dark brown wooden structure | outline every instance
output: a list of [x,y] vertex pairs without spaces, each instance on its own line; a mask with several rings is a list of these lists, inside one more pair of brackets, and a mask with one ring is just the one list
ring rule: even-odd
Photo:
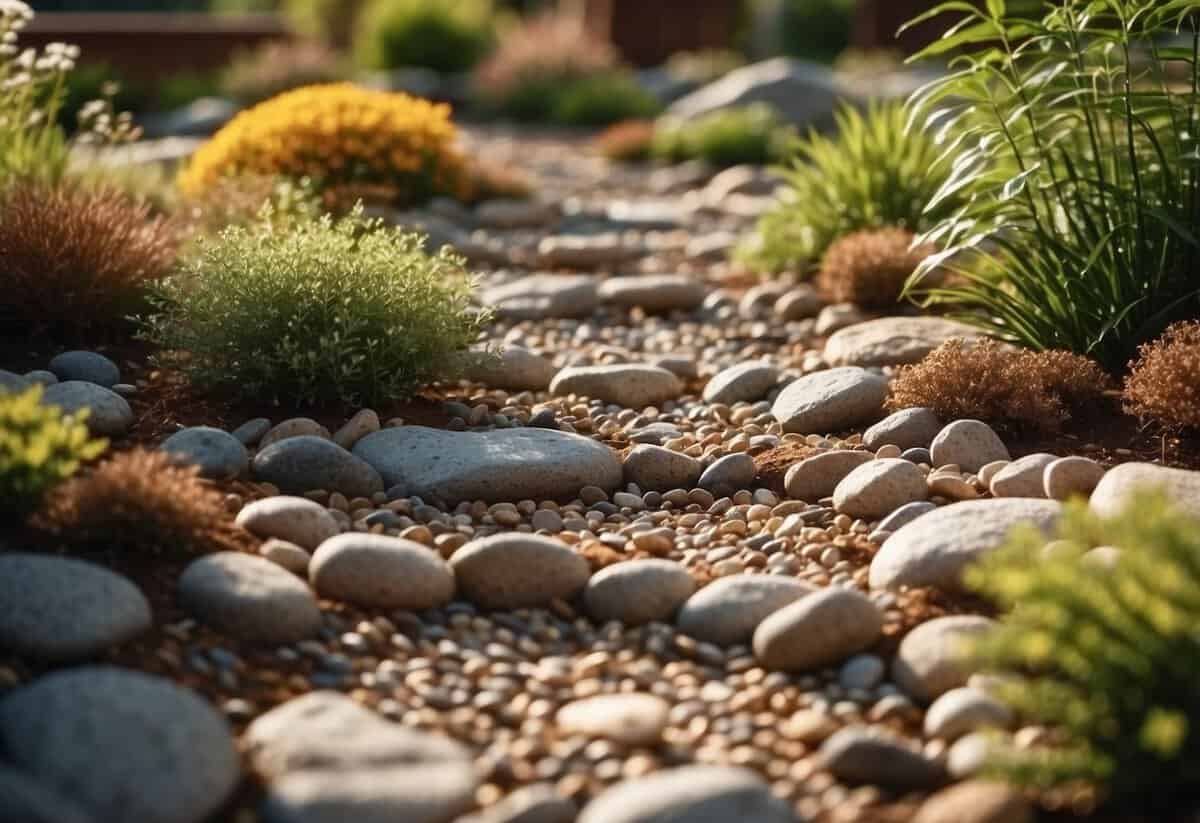
[[583,0],[583,12],[586,29],[596,36],[611,41],[627,60],[638,67],[659,65],[676,52],[716,48],[728,48],[732,46],[741,3],[737,0]]

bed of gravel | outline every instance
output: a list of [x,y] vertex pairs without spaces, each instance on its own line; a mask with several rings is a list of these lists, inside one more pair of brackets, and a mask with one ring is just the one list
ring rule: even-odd
[[[9,551],[0,560],[0,820],[190,822],[206,820],[395,823],[613,823],[829,820],[1031,821],[1028,799],[975,777],[990,745],[1041,746],[1054,736],[1011,715],[960,655],[960,643],[992,620],[961,589],[961,570],[1020,521],[1051,529],[1067,496],[1090,495],[1097,510],[1113,511],[1135,482],[1159,479],[1195,506],[1200,474],[1138,464],[1109,470],[1085,457],[1033,454],[1015,460],[997,434],[981,422],[938,420],[926,409],[885,414],[888,375],[966,328],[932,317],[871,318],[851,305],[827,306],[809,286],[783,279],[757,284],[726,262],[727,251],[769,202],[776,182],[761,169],[619,169],[591,155],[577,138],[473,132],[470,150],[492,162],[524,165],[541,183],[536,202],[494,202],[472,211],[448,202],[393,217],[461,248],[481,275],[480,300],[497,314],[486,344],[502,353],[444,391],[446,428],[420,427],[364,409],[333,431],[308,418],[247,421],[235,430],[186,428],[161,444],[229,485],[228,507],[263,543],[258,553],[203,556],[180,570],[172,602],[154,607],[130,580],[89,562]],[[3,383],[49,382],[53,402],[93,408],[93,424],[117,434],[133,422],[119,366],[96,353],[73,353]]]

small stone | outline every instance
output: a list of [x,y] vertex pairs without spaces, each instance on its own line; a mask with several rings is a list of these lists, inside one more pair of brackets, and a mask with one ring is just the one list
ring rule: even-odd
[[1017,459],[995,473],[988,486],[994,497],[1011,497],[1046,498],[1043,479],[1046,467],[1057,460],[1057,456],[1046,453],[1036,453]]
[[535,274],[483,291],[481,303],[493,308],[498,316],[515,320],[533,319],[586,317],[594,311],[599,303],[595,278],[587,275]]
[[923,465],[932,466],[933,460],[931,455],[927,448],[911,448],[903,451],[901,455],[902,458],[919,465]]
[[0,648],[38,660],[50,662],[71,662],[95,657],[148,631],[152,622],[150,606],[140,590],[129,580],[101,566],[73,558],[12,552],[0,555]]
[[579,811],[574,803],[558,794],[554,786],[546,784],[533,784],[516,790],[499,801],[472,815],[458,819],[455,823],[574,823]]
[[943,426],[932,410],[918,407],[903,409],[894,413],[867,429],[863,436],[863,443],[868,449],[876,450],[885,445],[892,445],[904,450],[915,448],[928,448]]
[[275,426],[259,439],[260,450],[288,438],[303,436],[312,436],[330,440],[331,434],[327,428],[314,420],[302,417],[285,420]]
[[891,316],[858,323],[841,328],[829,338],[824,349],[824,359],[833,366],[891,366],[917,363],[947,340],[957,338],[967,340],[979,339],[980,335],[978,329],[960,322],[938,317],[922,316],[914,317]]
[[834,733],[840,728],[840,724],[827,714],[813,710],[802,710],[795,713],[785,722],[781,731],[786,738],[799,741],[811,746],[818,745]]
[[828,588],[805,596],[766,617],[753,633],[753,646],[756,657],[764,667],[788,671],[808,671],[841,661],[873,644],[882,633],[883,615],[874,602],[856,590],[841,588]]
[[465,375],[468,380],[496,388],[517,391],[527,390],[542,391],[547,389],[558,370],[551,361],[525,348],[518,346],[506,346],[495,354],[475,354],[469,357]]
[[774,304],[773,309],[776,315],[785,321],[798,321],[817,316],[824,304],[816,290],[810,284],[800,284],[781,295]]
[[218,480],[229,480],[241,476],[247,469],[249,457],[245,446],[234,436],[220,429],[204,426],[184,428],[167,438],[160,448],[185,462],[199,466],[201,476]]
[[780,609],[816,591],[812,585],[794,578],[772,575],[735,575],[718,579],[689,597],[678,613],[676,621],[679,630],[698,639],[721,646],[730,646],[748,642],[764,619]]
[[828,336],[842,329],[861,323],[867,319],[861,308],[850,302],[824,306],[817,315],[813,332],[819,337]]
[[610,739],[629,746],[652,746],[661,742],[662,734],[668,723],[670,707],[661,697],[643,693],[624,693],[598,696],[572,701],[558,710],[555,720],[560,730],[569,735],[573,734]]
[[755,402],[763,398],[779,379],[779,371],[776,367],[760,362],[749,362],[726,368],[709,380],[704,389],[702,397],[707,403],[732,405],[739,402]]
[[121,382],[120,370],[116,363],[107,357],[98,353],[89,351],[69,351],[56,356],[49,362],[49,370],[61,381],[83,381],[102,386],[109,389]]
[[935,618],[919,625],[907,634],[901,642],[892,665],[892,678],[899,687],[919,701],[931,702],[948,691],[965,685],[972,672],[965,648],[968,642],[994,627],[996,622],[984,617],[969,615],[956,615]]
[[495,535],[471,541],[456,551],[450,561],[462,594],[477,605],[491,609],[512,609],[542,606],[555,599],[568,599],[585,586],[591,571],[586,560],[561,541],[541,536],[516,533]]
[[592,575],[584,590],[584,601],[589,614],[598,622],[617,620],[627,625],[639,625],[654,621],[667,621],[694,592],[696,583],[685,567],[673,561],[661,559],[639,559],[611,565]]
[[309,567],[309,579],[313,587],[321,596],[362,606],[417,611],[443,606],[454,596],[455,580],[448,565],[437,552],[416,542],[397,537],[357,533],[348,533],[329,538],[314,552]]
[[544,237],[538,245],[538,264],[546,268],[595,269],[621,263],[638,254],[640,250],[624,242],[619,234],[612,233],[593,235],[560,235]]
[[834,507],[838,512],[866,520],[876,520],[909,503],[924,500],[929,494],[924,473],[914,464],[898,458],[872,460],[858,467],[839,482],[833,493]]
[[381,426],[379,416],[373,409],[362,409],[347,421],[333,436],[333,441],[344,449],[350,450],[357,442],[367,435],[380,430]]
[[34,381],[24,376],[6,370],[0,369],[0,395],[7,393],[21,393],[29,389],[34,385]]
[[56,406],[65,414],[73,414],[88,408],[87,426],[95,434],[104,436],[117,437],[122,435],[134,424],[135,418],[129,403],[114,391],[94,383],[75,380],[69,380],[46,387],[42,399],[43,405]]
[[482,202],[475,210],[475,216],[479,223],[485,226],[503,229],[534,228],[546,225],[556,220],[558,216],[557,210],[553,204],[537,200],[499,198]]
[[879,523],[878,529],[894,532],[921,516],[933,511],[938,507],[934,503],[920,501],[907,504],[897,509]]
[[875,688],[882,680],[886,672],[886,667],[882,659],[875,655],[869,654],[861,654],[852,657],[843,664],[838,674],[838,683],[845,689],[849,690],[858,689],[867,690]]
[[743,452],[723,456],[712,463],[701,475],[698,482],[699,487],[722,496],[730,496],[738,491],[749,488],[753,483],[757,474],[757,468],[752,457]]
[[978,780],[972,780],[951,786],[929,797],[922,805],[913,819],[913,823],[1033,823],[1035,816],[1031,805],[1016,788],[1001,783]]
[[315,636],[321,627],[321,615],[316,600],[306,585],[284,569],[264,558],[236,552],[219,552],[193,560],[184,571],[179,580],[178,594],[183,607],[214,629],[249,642],[273,645],[292,643]]
[[860,368],[844,367],[817,372],[798,379],[790,384],[779,394],[772,408],[772,413],[782,426],[784,431],[808,434],[822,434],[845,430],[874,419],[880,414],[887,392],[887,381],[881,376]]
[[1070,456],[1057,459],[1045,466],[1043,474],[1043,490],[1046,497],[1056,500],[1065,501],[1073,497],[1089,498],[1107,471],[1101,464],[1089,458],[1076,456]]
[[855,726],[840,730],[822,744],[818,754],[826,767],[838,780],[854,785],[862,784],[879,785],[903,790],[932,789],[946,781],[947,775],[938,763],[907,747],[901,739],[890,733],[869,727]]
[[[44,386],[48,386],[60,382],[58,377],[52,372],[47,370],[34,370],[27,372],[23,378],[33,384]],[[0,389],[3,389],[3,378],[0,376]],[[7,372],[4,374],[12,374]]]
[[307,550],[313,550],[327,539],[341,532],[337,520],[324,507],[306,498],[290,496],[276,496],[252,502],[241,509],[236,518],[236,523],[260,538],[277,538],[291,542]]
[[991,461],[1010,459],[1008,450],[993,429],[984,422],[976,420],[958,420],[944,427],[933,440],[930,449],[934,467],[956,464],[965,472],[976,472]]
[[612,365],[567,367],[558,372],[550,386],[551,393],[560,396],[570,394],[582,395],[634,409],[656,406],[680,396],[683,391],[683,384],[673,373],[661,368],[644,364],[616,364]]
[[544,509],[540,509],[531,516],[531,524],[536,531],[546,531],[554,533],[562,531],[563,527],[563,517],[557,512]]
[[624,474],[626,482],[634,483],[644,491],[667,491],[678,488],[689,489],[694,487],[702,474],[703,466],[700,461],[681,453],[654,445],[638,445],[629,452],[624,461]]
[[259,549],[259,554],[266,559],[280,567],[306,580],[308,576],[308,566],[311,559],[310,553],[294,543],[276,538],[270,538],[262,543]]
[[684,275],[661,274],[615,277],[605,280],[598,286],[598,295],[601,301],[627,308],[640,307],[647,312],[690,311],[700,306],[708,291],[703,281]]
[[1115,517],[1121,515],[1137,493],[1156,490],[1161,491],[1172,505],[1183,514],[1193,518],[1200,517],[1200,472],[1166,467],[1145,463],[1126,463],[1109,470],[1098,483],[1090,498],[1090,509],[1102,517]]
[[946,498],[953,501],[973,500],[979,498],[979,491],[975,486],[967,482],[961,475],[955,473],[935,472],[928,477],[928,489],[930,494]]
[[260,417],[250,420],[233,430],[232,436],[244,445],[249,446],[259,443],[262,438],[271,429],[270,419]]
[[924,730],[926,737],[938,737],[953,741],[965,734],[986,728],[1009,729],[1014,721],[1013,711],[1004,704],[987,693],[971,687],[960,687],[945,692],[931,704],[925,715]]
[[384,483],[379,474],[370,464],[328,439],[311,435],[302,435],[278,441],[260,450],[253,459],[253,468],[256,478],[270,483],[285,493],[301,493],[316,489],[341,492],[348,497],[368,497],[384,490]]
[[785,476],[785,489],[789,497],[813,503],[832,495],[840,482],[854,470],[872,462],[873,457],[869,452],[845,450],[830,450],[806,458],[791,466]]
[[602,792],[585,807],[576,823],[667,823],[673,821],[692,823],[729,823],[736,820],[745,823],[795,823],[796,818],[785,802],[773,796],[767,784],[755,773],[747,769],[727,766],[689,765],[659,771],[648,776],[624,781]]

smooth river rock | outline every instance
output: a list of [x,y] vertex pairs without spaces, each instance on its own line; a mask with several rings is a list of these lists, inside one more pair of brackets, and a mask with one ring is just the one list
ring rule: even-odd
[[911,364],[916,363],[947,340],[955,338],[974,339],[980,337],[980,332],[972,326],[944,318],[892,316],[858,323],[841,329],[829,337],[824,350],[824,360],[834,366],[881,366]]
[[481,383],[490,387],[516,391],[527,390],[541,391],[547,389],[557,370],[551,361],[525,348],[518,346],[505,346],[500,351],[488,356],[473,355],[469,359],[464,376],[471,381]]
[[482,295],[482,303],[492,308],[498,316],[514,319],[531,319],[587,317],[599,304],[596,279],[587,275],[533,274],[508,283],[485,290]]
[[709,289],[702,280],[686,275],[654,274],[608,278],[598,286],[598,295],[601,301],[627,308],[640,307],[647,312],[665,312],[675,310],[688,311],[697,308],[703,301]]
[[576,734],[613,740],[628,746],[651,746],[661,741],[662,732],[668,724],[670,705],[662,698],[648,693],[622,693],[601,695],[575,700],[561,707],[555,717],[556,725],[568,735]]
[[597,572],[590,578],[584,591],[584,601],[589,614],[597,621],[617,620],[628,625],[639,625],[653,621],[667,621],[695,591],[695,581],[684,566],[672,560],[644,558],[614,564]]
[[754,402],[762,399],[778,380],[780,370],[769,364],[758,362],[750,362],[729,367],[717,373],[705,386],[702,397],[705,402],[731,405],[738,402]]
[[838,449],[826,451],[807,457],[792,465],[785,475],[785,489],[789,497],[810,503],[814,503],[833,494],[839,483],[852,472],[862,466],[870,463],[875,459],[870,452]]
[[328,538],[313,554],[308,567],[309,579],[316,591],[324,597],[366,607],[420,611],[445,605],[454,595],[456,581],[445,560],[435,551],[417,542],[397,537],[353,532]]
[[945,781],[947,776],[941,765],[909,747],[902,739],[889,732],[862,726],[850,726],[838,731],[822,744],[818,754],[828,770],[841,781],[852,785],[861,784],[881,785],[903,790],[927,789],[936,787]]
[[218,552],[194,560],[184,571],[179,580],[178,595],[185,609],[213,628],[249,642],[273,645],[297,642],[315,636],[321,628],[321,614],[315,598],[309,588],[293,574],[263,557],[237,552]]
[[927,448],[942,428],[942,424],[931,409],[919,407],[898,410],[867,429],[863,435],[863,444],[873,451],[885,445],[895,445],[903,451],[914,448]]
[[548,537],[518,533],[503,533],[472,541],[459,548],[450,559],[450,565],[454,572],[462,595],[477,605],[491,609],[513,609],[547,605],[553,599],[567,599],[582,589],[588,581],[590,570],[588,562],[565,543]]
[[681,608],[676,618],[676,624],[680,631],[701,640],[724,646],[747,643],[763,620],[776,611],[816,591],[815,587],[796,578],[761,574],[744,574],[719,578],[690,597]]
[[857,367],[843,367],[817,372],[798,379],[787,386],[776,399],[772,408],[772,414],[781,424],[785,432],[809,434],[824,434],[848,429],[873,420],[881,413],[887,393],[887,381],[882,376]]
[[123,435],[134,423],[134,414],[127,400],[110,389],[90,382],[75,380],[69,380],[46,387],[43,394],[42,403],[59,407],[64,414],[72,414],[88,408],[87,426],[95,434],[113,437]]
[[932,702],[948,691],[965,685],[973,671],[969,656],[969,642],[994,627],[996,622],[986,617],[971,615],[952,615],[933,619],[919,625],[908,633],[901,642],[892,664],[892,679],[904,691],[921,702]]
[[237,438],[221,429],[205,426],[197,426],[183,429],[170,436],[161,444],[160,448],[185,462],[198,466],[202,477],[219,480],[229,480],[241,476],[248,467],[249,457],[246,448]]
[[698,460],[685,454],[655,445],[643,444],[634,447],[626,456],[623,465],[626,480],[635,484],[644,491],[668,491],[674,489],[691,489],[696,485],[704,469],[703,464]]
[[281,440],[259,451],[252,460],[255,478],[271,483],[283,492],[296,494],[318,489],[340,492],[348,498],[367,497],[384,490],[384,484],[378,471],[367,462],[333,442],[317,436],[305,435]]
[[788,805],[771,794],[768,786],[758,774],[747,769],[727,766],[689,765],[660,771],[648,776],[620,782],[600,794],[585,807],[576,823],[796,823],[796,819]]
[[551,393],[560,396],[571,394],[581,395],[633,409],[641,409],[647,406],[656,406],[680,396],[683,391],[683,382],[673,373],[663,368],[646,364],[629,363],[608,365],[567,367],[559,371],[550,385]]
[[121,382],[120,370],[117,364],[109,358],[97,352],[79,350],[62,353],[52,358],[47,367],[60,381],[83,381],[93,383],[110,389]]
[[925,476],[916,464],[897,458],[886,458],[871,461],[856,468],[839,482],[833,493],[834,508],[840,513],[867,520],[878,520],[907,504],[924,500],[928,497],[929,492]]
[[1036,453],[1019,458],[999,469],[990,480],[989,487],[993,497],[1006,497],[1045,498],[1044,472],[1047,467],[1058,459],[1056,455],[1045,453]]
[[766,668],[788,671],[809,671],[840,662],[872,645],[880,636],[884,617],[874,602],[857,590],[837,587],[830,587],[803,597],[766,617],[753,633],[753,647],[757,659]]
[[934,468],[954,463],[966,472],[976,472],[989,463],[1010,459],[1009,451],[992,428],[982,421],[965,419],[950,423],[939,432],[929,446]]
[[1091,510],[1103,517],[1114,517],[1120,515],[1138,491],[1161,491],[1179,511],[1194,518],[1200,518],[1200,472],[1165,467],[1144,463],[1127,463],[1108,470],[1091,494],[1090,503]]
[[235,519],[237,524],[260,538],[276,538],[290,542],[308,550],[313,550],[327,539],[339,533],[340,529],[337,521],[327,509],[314,501],[301,497],[285,495],[280,495],[251,502],[242,508]]

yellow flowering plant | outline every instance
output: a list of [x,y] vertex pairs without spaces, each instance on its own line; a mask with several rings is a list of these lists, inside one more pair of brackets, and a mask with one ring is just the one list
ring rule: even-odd
[[244,174],[310,179],[320,192],[336,195],[339,190],[368,188],[388,192],[389,198],[402,203],[421,202],[437,194],[469,198],[471,183],[464,157],[456,144],[457,134],[449,106],[402,94],[371,90],[348,83],[313,85],[281,94],[239,114],[199,149],[182,173],[178,184],[186,196],[199,197],[229,175]]

